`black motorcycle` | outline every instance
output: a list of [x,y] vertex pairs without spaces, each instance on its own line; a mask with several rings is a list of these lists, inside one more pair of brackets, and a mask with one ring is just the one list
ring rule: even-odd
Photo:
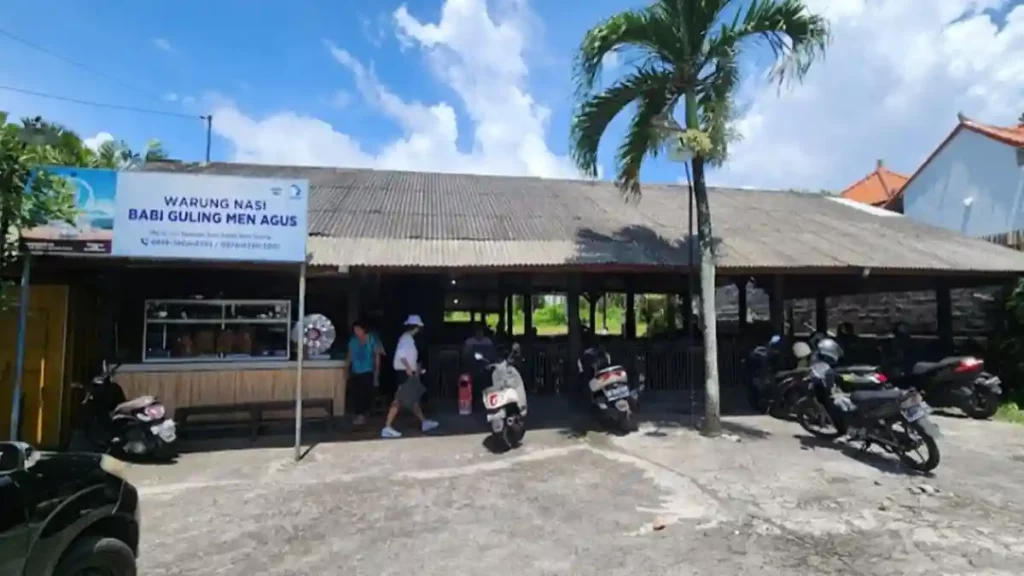
[[874,445],[880,446],[887,452],[895,454],[905,465],[920,472],[928,472],[938,467],[940,455],[936,440],[940,435],[938,426],[929,419],[930,408],[917,390],[893,388],[844,391],[835,374],[825,363],[816,363],[811,367],[809,393],[799,404],[798,421],[802,427],[818,438],[835,439],[845,435],[849,441],[860,442],[862,452]]
[[111,366],[104,360],[101,372],[85,385],[74,383],[72,387],[86,391],[82,404],[83,426],[73,434],[70,445],[72,451],[112,453],[123,456],[141,458],[147,457],[163,460],[172,460],[177,454],[175,447],[177,437],[175,421],[166,417],[165,406],[152,396],[144,396],[128,401],[121,387],[113,379],[119,365]]
[[984,372],[984,360],[971,356],[951,356],[936,362],[916,362],[908,372],[896,367],[886,370],[889,380],[898,388],[919,390],[932,406],[940,408],[953,407],[960,409],[971,418],[980,419],[987,419],[992,417],[998,409],[1002,392],[1000,377]]
[[638,428],[633,416],[638,408],[640,396],[645,386],[643,377],[638,377],[635,381],[631,381],[625,367],[612,364],[611,356],[601,347],[591,347],[584,351],[577,363],[579,384],[589,399],[591,408],[605,424],[622,432],[632,432]]
[[[752,351],[746,360],[748,375],[748,398],[753,411],[783,419],[791,419],[796,416],[798,403],[808,394],[809,365],[813,361],[812,346],[806,343],[796,342],[790,351],[785,349],[783,338],[774,335],[767,345],[759,346]],[[835,371],[841,379],[844,389],[873,389],[882,386],[885,378],[875,366],[859,365],[836,367]],[[822,339],[824,335],[816,334],[811,336],[811,342]]]

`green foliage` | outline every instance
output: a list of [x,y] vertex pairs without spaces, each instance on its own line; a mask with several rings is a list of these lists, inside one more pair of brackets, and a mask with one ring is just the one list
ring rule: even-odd
[[[990,311],[989,319],[994,328],[988,339],[988,349],[985,355],[987,370],[998,374],[1006,385],[1016,385],[1024,374],[1024,279],[1019,279],[1012,289],[1005,290],[997,296],[996,304]],[[1020,403],[1024,403],[1024,388],[1016,386],[1016,398]]]
[[1017,424],[1024,425],[1024,411],[1022,411],[1018,404],[1014,402],[1010,402],[1001,406],[995,415],[996,420]]
[[[733,126],[733,96],[740,80],[738,60],[743,50],[759,44],[769,46],[776,58],[770,77],[781,86],[792,79],[802,79],[815,59],[823,54],[831,34],[825,19],[810,13],[803,0],[754,0],[742,3],[738,0],[695,1],[657,0],[645,8],[617,13],[588,31],[579,45],[573,70],[577,103],[571,127],[571,153],[579,169],[592,177],[597,175],[597,151],[604,132],[617,115],[632,106],[633,117],[616,155],[618,187],[628,196],[640,195],[639,174],[644,157],[658,155],[666,145],[682,144],[701,160],[715,165],[726,161],[729,143],[739,137]],[[600,86],[604,58],[610,53],[629,53],[638,63],[634,69],[605,87]],[[684,103],[685,130],[673,118],[680,103]],[[735,17],[725,16],[735,8]]]
[[[72,223],[76,215],[74,192],[65,180],[35,168],[42,165],[59,165],[104,168],[123,168],[128,165],[121,160],[139,157],[122,144],[112,145],[97,152],[90,150],[76,133],[59,124],[46,121],[39,117],[23,119],[20,123],[8,122],[8,114],[0,112],[0,232],[0,273],[4,279],[0,285],[0,311],[8,306],[12,292],[6,279],[11,273],[10,266],[17,258],[21,231],[55,220]],[[152,141],[145,156],[154,159],[166,156],[158,142]]]
[[535,325],[567,325],[567,318],[566,311],[564,306],[555,304],[556,305],[546,305],[534,311],[533,317]]

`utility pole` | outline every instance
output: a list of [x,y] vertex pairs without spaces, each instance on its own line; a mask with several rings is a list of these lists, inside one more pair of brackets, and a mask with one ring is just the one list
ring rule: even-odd
[[200,117],[206,120],[206,147],[205,160],[208,164],[211,160],[211,150],[212,128],[212,122],[213,116],[211,114]]

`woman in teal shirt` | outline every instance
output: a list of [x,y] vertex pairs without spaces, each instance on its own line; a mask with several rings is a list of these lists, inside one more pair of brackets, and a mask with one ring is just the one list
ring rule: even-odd
[[353,324],[353,333],[348,342],[347,383],[347,395],[351,400],[351,409],[355,416],[354,425],[359,426],[364,424],[372,406],[375,389],[380,370],[381,358],[384,353],[383,348],[374,334],[368,330],[366,323],[361,320]]

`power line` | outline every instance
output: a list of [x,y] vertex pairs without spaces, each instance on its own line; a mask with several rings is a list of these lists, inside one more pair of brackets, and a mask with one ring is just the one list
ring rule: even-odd
[[207,119],[207,115],[191,115],[152,109],[91,101],[24,89],[10,86],[0,85],[0,90],[8,91],[18,93],[77,104],[102,108],[119,110],[139,113],[191,119]]
[[12,40],[65,63],[102,78],[108,81],[119,85],[124,88],[140,93],[150,98],[161,99],[161,97],[147,90],[142,89],[134,85],[84,64],[65,57],[50,50],[45,47],[25,39],[5,30],[0,29],[0,36],[4,36]]

